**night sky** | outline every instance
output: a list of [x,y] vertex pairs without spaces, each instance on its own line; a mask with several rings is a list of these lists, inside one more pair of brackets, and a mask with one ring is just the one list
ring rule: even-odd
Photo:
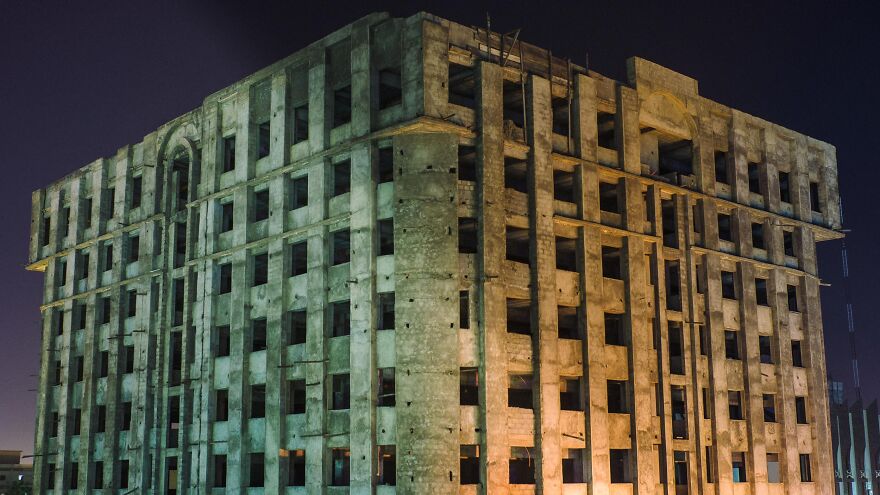
[[[32,451],[40,337],[41,274],[26,272],[31,192],[124,145],[136,143],[161,124],[200,105],[204,97],[293,52],[368,13],[383,10],[402,17],[423,9],[461,23],[484,26],[489,11],[493,30],[507,32],[522,27],[521,38],[582,65],[588,51],[591,69],[622,81],[625,77],[625,58],[638,55],[697,79],[703,96],[836,145],[849,248],[864,397],[874,399],[880,392],[880,340],[874,326],[880,264],[871,259],[880,245],[875,184],[880,183],[880,165],[874,152],[879,142],[870,127],[877,117],[880,82],[876,52],[880,44],[876,7],[851,5],[847,2],[792,2],[789,7],[761,2],[729,2],[713,7],[704,2],[572,2],[568,4],[520,0],[494,3],[481,0],[429,2],[292,2],[48,1],[0,0],[0,195],[3,199],[0,269],[0,448]],[[820,273],[831,286],[822,289],[829,373],[850,385],[851,377],[838,241],[820,244]]]

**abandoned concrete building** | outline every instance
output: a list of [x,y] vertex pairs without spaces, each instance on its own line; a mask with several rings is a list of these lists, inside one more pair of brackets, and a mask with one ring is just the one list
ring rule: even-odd
[[835,147],[700,97],[695,80],[642,59],[629,59],[627,82],[615,81],[518,39],[422,13],[404,19],[372,14],[205,99],[199,107],[33,194],[29,269],[45,272],[34,484],[40,493],[142,493],[669,494],[828,494],[834,488],[815,242],[841,237]]

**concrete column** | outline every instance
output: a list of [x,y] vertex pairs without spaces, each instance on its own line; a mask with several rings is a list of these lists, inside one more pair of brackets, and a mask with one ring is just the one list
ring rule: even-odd
[[824,206],[824,216],[830,228],[839,229],[842,225],[842,214],[841,205],[839,201],[839,188],[837,172],[837,161],[835,148],[831,145],[827,145],[819,152],[820,184],[820,194],[824,193],[825,202]]
[[618,157],[618,167],[630,173],[641,175],[640,141],[639,116],[639,99],[636,90],[622,85],[617,85],[617,112],[615,116],[615,120]]
[[573,116],[573,134],[575,138],[575,152],[578,157],[591,162],[596,162],[598,157],[597,98],[597,91],[595,81],[587,75],[578,74],[575,82]]
[[[248,250],[238,250],[231,255],[229,260],[232,264],[232,291],[230,295],[229,321],[230,329],[230,362],[242,364],[238,366],[231,366],[228,377],[229,387],[229,425],[241,425],[240,435],[229,435],[227,442],[227,486],[233,489],[247,486],[250,448],[247,442],[250,406],[249,359],[247,353],[249,346],[247,340],[249,324],[249,305],[245,304],[248,299],[250,288]],[[245,222],[238,221],[233,229],[234,245],[245,244],[246,230]],[[245,203],[246,191],[238,190],[235,195],[236,211],[242,211],[241,205]]]
[[504,172],[504,141],[502,127],[502,115],[503,73],[498,65],[484,62],[479,65],[478,117],[482,131],[477,139],[478,165],[483,169],[477,175],[478,208],[482,211],[482,220],[479,224],[479,249],[477,257],[478,271],[483,274],[480,290],[476,292],[479,336],[479,348],[482,359],[480,371],[480,400],[486,409],[480,425],[484,433],[481,437],[480,453],[481,459],[481,478],[485,489],[480,493],[505,494],[509,491],[508,483],[510,447],[507,436],[507,390],[508,386],[506,342],[507,338],[505,317],[506,307],[505,289],[502,276],[505,247]]
[[[688,336],[685,323],[678,319],[683,319],[683,312],[676,311],[677,315],[668,318],[667,301],[666,258],[661,238],[658,242],[645,245],[645,256],[650,276],[655,282],[652,287],[646,287],[645,296],[654,298],[654,306],[652,314],[645,312],[649,318],[645,327],[645,331],[651,345],[647,348],[653,350],[650,354],[656,364],[656,375],[648,378],[656,378],[656,400],[660,403],[659,424],[659,444],[654,445],[658,458],[663,460],[658,469],[656,483],[663,479],[674,480],[674,456],[672,411],[668,329],[670,321],[676,321],[682,324],[682,361],[688,364]],[[662,233],[664,227],[658,186],[652,185],[648,187],[647,206],[653,213],[652,231]],[[675,222],[679,246],[681,246],[683,212],[679,206],[679,196],[674,196]],[[687,285],[683,281],[684,267],[680,265],[677,283],[680,288],[680,297],[683,299]],[[691,398],[686,395],[686,406],[692,406]],[[654,416],[658,411],[650,411]],[[646,277],[645,283],[651,283]],[[682,310],[687,306],[682,303]],[[694,388],[689,386],[686,391]]]
[[[310,226],[307,236],[308,259],[307,266],[307,333],[304,357],[304,374],[306,386],[306,412],[304,426],[301,435],[305,437],[306,491],[309,495],[323,494],[323,487],[327,478],[326,467],[327,463],[323,437],[327,414],[326,398],[324,394],[328,352],[325,336],[325,309],[327,305],[327,264],[329,260],[327,255],[329,230],[324,221],[327,215],[326,186],[327,159],[319,158],[309,165],[308,183],[309,195],[308,215]],[[323,142],[325,138],[313,136],[310,128],[310,138]]]
[[[372,128],[373,107],[372,94],[371,41],[371,28],[369,24],[364,22],[359,22],[352,25],[351,44],[351,112],[352,116],[350,128],[352,138],[360,137],[369,133]],[[371,173],[367,178],[373,178]]]
[[[610,480],[610,435],[608,430],[606,357],[604,352],[605,340],[601,251],[601,230],[597,227],[589,226],[581,229],[578,236],[579,266],[581,292],[582,318],[581,324],[584,331],[584,376],[587,383],[585,404],[586,436],[586,449],[589,455],[585,477],[594,495],[607,495],[611,493]],[[598,189],[596,189],[592,202],[598,203]],[[585,193],[583,201],[586,205],[588,199]]]
[[[647,286],[643,294],[647,297],[653,297],[655,302],[652,314],[645,310],[646,317],[651,317],[646,322],[644,329],[647,347],[644,351],[644,363],[656,364],[656,374],[648,373],[648,385],[654,387],[654,394],[659,404],[659,443],[652,446],[657,453],[657,459],[662,461],[655,472],[657,477],[654,482],[659,483],[661,479],[671,480],[673,473],[673,433],[668,328],[670,320],[667,316],[666,273],[662,244],[644,244],[647,267],[656,283],[650,290]],[[639,470],[644,470],[646,465],[651,469],[655,459],[646,455],[637,456]],[[645,406],[644,413],[657,416],[657,411]],[[633,364],[630,371],[635,375],[639,373],[638,364]],[[684,360],[685,338],[683,330],[682,335],[682,347]],[[638,352],[633,341],[633,356]],[[648,395],[641,397],[649,399],[652,395],[648,388]],[[636,395],[634,403],[640,402],[640,395]],[[645,400],[648,406],[653,406],[650,400]],[[642,474],[638,473],[636,478],[641,478]],[[645,283],[649,282],[646,276]]]
[[310,64],[308,78],[308,84],[309,140],[309,149],[313,154],[322,151],[329,145],[330,129],[332,122],[332,112],[330,96],[327,89],[327,58],[326,51],[315,47],[309,55]]
[[[350,202],[351,258],[349,276],[349,287],[351,306],[350,369],[350,428],[351,468],[350,475],[351,494],[371,494],[376,463],[376,377],[375,279],[376,265],[376,186],[373,170],[373,149],[370,141],[354,144],[351,150],[351,185]],[[352,137],[368,135],[372,127],[373,112],[370,26],[366,23],[356,23],[352,28],[351,41]]]
[[[192,465],[190,486],[193,491],[203,493],[210,490],[213,477],[213,461],[212,426],[214,418],[214,362],[213,343],[214,313],[215,299],[213,295],[217,290],[215,272],[216,266],[214,262],[209,260],[202,260],[195,266],[198,276],[195,300],[193,301],[195,334],[197,338],[193,364],[198,366],[199,374],[193,377],[193,383],[197,387],[194,392],[193,409],[199,413],[193,416],[192,429],[197,433],[196,437],[197,446],[194,454],[197,458]],[[205,220],[198,225],[197,244],[189,244],[188,248],[202,253],[205,248],[202,241],[214,236],[213,202],[202,202],[199,207],[199,216]]]
[[[122,413],[121,408],[123,402],[122,387],[123,375],[119,371],[108,374],[104,395],[107,406],[108,425],[104,437],[104,480],[113,487],[120,487],[120,471],[118,463],[109,461],[119,459],[131,459],[128,452],[124,447],[130,431],[121,431],[120,426]],[[121,355],[124,341],[116,335],[120,334],[118,318],[111,318],[106,330],[101,328],[96,329],[102,336],[107,334],[108,364],[108,370],[122,370],[124,363]],[[125,266],[122,254],[123,240],[121,236],[115,236],[112,241],[114,256],[111,278],[112,283],[120,281],[123,277]],[[113,295],[113,290],[105,292],[99,292],[95,297],[96,302],[106,295]],[[137,466],[132,462],[130,468],[130,474]],[[132,400],[132,408],[138,407],[136,403]]]
[[[57,405],[60,422],[56,442],[56,466],[55,487],[56,491],[66,490],[70,485],[70,478],[78,476],[78,472],[72,472],[70,463],[75,461],[71,448],[70,429],[72,425],[74,404],[77,399],[74,395],[74,375],[72,371],[74,358],[73,353],[74,342],[72,338],[71,323],[71,303],[68,301],[56,309],[61,312],[58,317],[63,318],[66,331],[61,335],[55,335],[55,331],[50,331],[55,337],[49,340],[57,347],[56,358],[60,360],[62,371],[62,380],[60,385],[56,386],[54,392],[58,393]],[[73,277],[68,273],[68,282]],[[72,263],[68,263],[68,268],[72,267]]]
[[691,388],[688,398],[689,430],[691,437],[690,443],[693,450],[688,459],[689,474],[692,486],[696,485],[697,493],[705,493],[703,482],[707,464],[711,459],[705,458],[706,439],[711,435],[711,426],[708,433],[705,429],[704,408],[712,409],[710,404],[704,404],[702,400],[702,389],[707,383],[708,373],[700,349],[701,344],[700,327],[706,325],[705,311],[700,312],[697,303],[697,280],[701,275],[697,269],[698,258],[691,247],[694,242],[690,227],[696,219],[693,215],[693,199],[688,195],[676,195],[679,224],[679,238],[680,246],[687,247],[681,260],[683,271],[687,270],[685,283],[682,287],[682,297],[688,297],[682,304],[683,313],[682,317],[685,322],[683,326],[690,336],[689,368],[692,375],[689,381]]
[[[422,51],[420,63],[423,71],[420,84],[423,88],[423,93],[414,95],[423,97],[421,104],[423,109],[420,114],[435,117],[443,117],[448,103],[448,28],[438,23],[420,21],[422,28]],[[404,86],[404,95],[406,95],[407,86]]]
[[394,182],[395,253],[397,380],[397,442],[408,447],[398,454],[397,490],[403,493],[453,494],[459,492],[458,459],[460,409],[458,393],[459,382],[457,313],[458,301],[457,202],[457,177],[449,171],[457,166],[457,136],[448,134],[409,134],[394,137],[395,169],[399,171]]
[[[289,436],[286,426],[287,375],[289,363],[285,360],[288,344],[284,327],[285,304],[287,300],[286,292],[289,270],[285,261],[287,252],[287,244],[284,238],[273,238],[268,244],[269,265],[266,292],[266,309],[267,341],[265,373],[266,377],[265,454],[265,466],[264,493],[273,494],[285,492],[288,478],[288,457],[274,454],[288,448],[286,440]],[[283,233],[286,210],[285,205],[285,176],[278,176],[269,183],[270,200],[268,234],[274,236]]]
[[734,111],[729,124],[728,141],[728,154],[730,155],[728,165],[734,167],[734,171],[732,184],[733,188],[733,194],[732,199],[738,203],[743,204],[749,204],[750,193],[748,183],[748,164],[746,139],[746,134],[747,130],[742,120],[741,114]]
[[273,169],[288,164],[292,137],[291,127],[288,122],[290,113],[287,108],[288,98],[288,71],[280,71],[272,75],[271,83],[270,114],[270,159]]
[[731,214],[733,236],[736,254],[750,259],[753,255],[753,250],[751,226],[752,220],[749,210],[742,208],[736,208]]
[[[423,37],[424,21],[420,18],[416,17],[405,20],[401,28],[401,46],[407,48],[402,50],[401,70],[402,100],[404,119],[411,119],[424,114],[425,89],[424,64],[427,58],[424,49],[427,40]],[[435,43],[434,50],[438,48]],[[437,55],[433,51],[431,55]]]
[[[45,220],[43,207],[46,200],[46,192],[43,188],[35,191],[31,195],[31,212],[30,235],[28,249],[28,260],[36,260],[42,258],[41,254],[43,243],[43,231]],[[39,441],[35,443],[39,446]],[[37,462],[34,464],[35,470]]]
[[95,224],[97,234],[103,234],[107,232],[108,222],[104,206],[108,193],[106,187],[110,186],[107,175],[109,166],[106,159],[101,159],[93,163],[92,167],[94,176],[93,181],[93,200],[98,211],[97,220]]
[[113,180],[113,185],[115,188],[114,215],[109,228],[115,229],[125,227],[129,223],[127,206],[129,202],[130,192],[128,186],[128,170],[131,163],[131,150],[129,146],[124,146],[118,150],[116,154],[111,160],[110,165],[115,171],[115,176]]
[[712,134],[701,132],[705,129],[711,129],[711,124],[704,121],[702,117],[707,114],[702,113],[696,118],[698,125],[694,130],[692,138],[693,150],[692,168],[694,173],[698,190],[707,194],[714,195],[715,191],[716,181],[714,163],[715,146]]
[[[143,167],[143,196],[141,209],[144,218],[163,211],[162,196],[164,188],[160,186],[164,178],[161,172],[161,168],[157,155],[159,146],[158,144],[158,132],[152,132],[144,137],[142,144],[142,152],[141,163]],[[91,178],[92,185],[93,214],[100,212],[100,183]],[[93,217],[92,226],[98,225],[97,219],[99,215]]]
[[[89,304],[76,311],[86,310],[86,324],[83,333],[83,358],[82,409],[79,461],[81,486],[91,489],[94,475],[89,464],[94,460],[95,433],[97,429],[96,396],[97,381],[96,376],[96,357],[100,355],[98,350],[99,340],[94,328],[94,302],[92,296]],[[90,255],[90,268],[88,268],[90,286],[93,282],[97,271],[97,249],[91,249],[94,253]],[[72,314],[71,319],[79,317]],[[79,301],[85,302],[85,298]],[[71,327],[69,331],[74,332]]]
[[[119,316],[120,325],[118,333],[120,340],[134,346],[135,352],[134,371],[136,388],[132,392],[132,402],[136,405],[132,413],[132,427],[129,433],[128,451],[132,469],[140,465],[147,467],[151,460],[156,461],[162,456],[152,455],[153,436],[161,432],[163,441],[167,436],[167,420],[161,425],[154,425],[154,418],[161,418],[165,416],[154,412],[154,407],[167,407],[167,397],[153,383],[166,383],[161,362],[163,352],[160,347],[166,345],[167,332],[159,331],[159,326],[150,325],[152,311],[149,300],[150,280],[134,281],[123,288],[122,295],[126,295],[129,288],[137,291],[137,314],[130,323],[126,324],[127,308],[122,304],[117,304],[116,311]],[[154,255],[163,241],[155,242],[155,223],[151,222],[143,225],[140,231],[140,255],[138,263],[141,274],[153,267]],[[143,478],[138,482],[144,486],[149,483],[150,470],[145,468],[140,474]],[[178,462],[179,469],[183,462],[182,457]],[[185,317],[183,329],[189,320]],[[161,402],[156,402],[156,397],[160,398]],[[123,271],[126,264],[122,261]],[[179,445],[184,446],[183,442],[179,441]]]
[[744,389],[743,405],[746,409],[745,413],[749,450],[750,476],[748,480],[753,494],[758,495],[766,495],[769,489],[767,480],[766,446],[764,440],[763,392],[759,342],[755,281],[755,266],[750,263],[739,263],[737,275],[740,279],[741,294],[739,303],[740,315],[740,333],[743,351],[744,367],[743,375]]
[[732,477],[731,446],[727,369],[725,354],[725,333],[721,279],[721,260],[716,253],[705,254],[704,260],[707,280],[705,297],[707,330],[709,335],[710,354],[709,371],[710,395],[712,399],[712,431],[714,459],[707,461],[713,463],[715,475],[715,492],[719,495],[733,493],[734,487]]
[[549,81],[533,75],[529,79],[526,90],[527,110],[530,124],[528,140],[531,147],[529,174],[529,204],[532,318],[533,346],[537,353],[533,358],[537,384],[535,426],[536,436],[535,441],[540,453],[535,475],[538,493],[558,493],[561,489],[561,435],[559,427],[560,403],[557,342],[558,338],[557,319],[555,240],[553,215],[554,207],[552,148],[552,124],[551,89]]
[[789,311],[787,303],[787,272],[783,269],[773,269],[768,284],[768,294],[774,325],[774,332],[779,351],[779,364],[777,368],[777,418],[780,434],[780,469],[783,482],[792,493],[799,493],[799,464],[794,384],[791,349],[791,331],[789,325]]
[[789,145],[791,160],[790,162],[791,166],[790,183],[792,204],[794,217],[798,219],[809,223],[812,219],[810,191],[810,181],[807,158],[806,138],[800,135]]
[[[646,301],[648,297],[645,258],[645,241],[636,236],[628,236],[623,239],[623,248],[621,256],[624,280],[625,324],[630,329],[629,370],[633,399],[651,397],[654,387],[650,371],[656,362],[656,356],[652,350],[652,330],[649,326]],[[632,400],[631,420],[634,492],[640,494],[653,493],[657,480],[655,472],[651,467],[654,461],[654,429],[653,424],[654,404],[643,400]],[[624,192],[626,196],[624,218],[625,228],[630,231],[642,232],[644,223],[644,207],[640,181],[627,177],[624,181]]]
[[351,232],[350,295],[351,309],[350,366],[351,401],[349,414],[350,422],[351,466],[351,494],[371,494],[376,463],[376,419],[375,415],[377,383],[376,354],[376,295],[375,284],[376,262],[376,187],[373,171],[373,159],[374,153],[371,143],[367,141],[353,146],[351,155],[352,179],[350,228]]
[[[820,300],[819,295],[819,280],[813,277],[802,277],[799,286],[803,307],[802,312],[805,337],[807,364],[807,378],[809,394],[808,401],[808,418],[812,428],[812,445],[811,460],[813,471],[813,482],[820,487],[831,486],[834,480],[831,452],[832,447],[831,432],[828,413],[829,409],[827,387],[827,372]],[[816,258],[815,243],[811,230],[805,227],[801,228],[802,240],[800,258],[811,261],[814,266]],[[815,270],[815,266],[808,267]]]
[[779,178],[776,160],[778,141],[774,131],[770,129],[764,129],[764,148],[763,152],[764,158],[764,165],[761,172],[764,176],[764,180],[762,186],[762,192],[764,196],[765,209],[775,213],[780,213],[780,201]]
[[37,395],[36,399],[35,424],[35,437],[33,467],[34,486],[38,491],[52,489],[53,487],[47,486],[48,474],[48,463],[54,463],[57,467],[61,457],[51,450],[49,439],[51,427],[52,385],[54,377],[54,363],[56,354],[53,345],[46,345],[52,341],[53,331],[53,308],[41,310],[41,342],[39,382],[39,390],[46,392]]

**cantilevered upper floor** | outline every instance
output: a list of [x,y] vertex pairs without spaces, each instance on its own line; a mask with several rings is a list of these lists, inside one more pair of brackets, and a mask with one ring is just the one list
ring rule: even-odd
[[[837,237],[841,225],[834,146],[706,99],[699,94],[697,81],[640,58],[629,59],[627,82],[615,81],[511,36],[457,24],[423,12],[403,19],[377,12],[360,19],[284,59],[208,96],[197,108],[157,128],[138,143],[121,147],[114,156],[99,159],[33,193],[29,268],[43,271],[49,258],[89,244],[110,233],[158,215],[166,215],[214,198],[266,175],[279,174],[305,160],[328,157],[360,140],[378,139],[406,132],[453,132],[467,139],[481,132],[475,110],[480,93],[477,66],[483,61],[502,64],[504,75],[503,107],[505,140],[511,146],[527,146],[526,75],[533,74],[551,80],[553,151],[562,161],[587,160],[652,182],[659,181],[748,210],[778,225],[809,225],[817,241]],[[589,95],[579,90],[578,77],[591,79]]]

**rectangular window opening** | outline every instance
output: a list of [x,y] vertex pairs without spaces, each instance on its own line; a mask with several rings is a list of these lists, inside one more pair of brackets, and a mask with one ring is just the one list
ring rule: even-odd
[[628,391],[628,381],[612,380],[607,380],[608,413],[621,414],[627,414],[630,412]]
[[257,160],[269,156],[271,147],[270,121],[266,121],[258,124],[257,135]]
[[306,103],[293,108],[293,144],[295,144],[309,140],[309,117],[308,104]]
[[470,181],[476,181],[477,175],[477,151],[475,146],[458,145],[458,160],[457,171],[459,180]]
[[622,280],[621,257],[621,248],[606,246],[602,246],[602,274],[604,278]]
[[473,68],[455,63],[449,61],[448,74],[448,102],[469,108],[475,108],[476,104],[476,99],[475,95],[476,87],[476,80]]
[[332,410],[342,410],[349,409],[350,405],[350,379],[349,374],[339,374],[331,375],[331,403],[330,405]]
[[474,367],[462,367],[460,370],[460,405],[465,406],[479,406],[479,379],[478,368]]
[[345,300],[331,303],[328,305],[329,315],[329,321],[331,326],[330,331],[330,336],[335,337],[346,336],[350,335],[350,301]]
[[477,222],[476,218],[460,217],[458,220],[458,253],[473,254],[477,253],[477,247],[478,243],[477,236]]
[[531,409],[533,408],[533,376],[530,374],[511,374],[509,377],[508,400],[508,407]]
[[338,196],[344,194],[349,193],[351,189],[351,162],[349,158],[332,165],[333,177],[332,175],[333,196]]
[[350,123],[352,112],[352,99],[351,86],[347,85],[333,91],[333,109],[332,120],[334,128]]
[[402,90],[400,68],[393,67],[380,70],[378,75],[379,89],[379,109],[386,109],[401,104],[402,100]]
[[297,209],[302,208],[308,205],[308,176],[303,176],[291,179],[290,188],[290,209],[294,210]]
[[338,231],[332,232],[332,265],[338,265],[350,262],[350,233],[349,229],[344,229]]
[[479,445],[460,445],[460,485],[474,485],[481,483],[480,473]]
[[536,460],[533,458],[533,454],[528,447],[511,447],[511,452],[509,462],[509,483],[515,485],[531,485],[535,484],[535,464]]
[[379,293],[379,310],[378,315],[377,330],[394,330],[395,326],[395,292]]
[[393,219],[392,218],[379,220],[377,224],[378,238],[378,255],[382,256],[386,255],[390,255],[394,253],[394,228]]
[[715,151],[714,158],[715,180],[720,183],[725,184],[730,184],[730,178],[728,162],[728,156],[727,152],[721,151]]
[[395,380],[395,368],[380,368],[378,371],[378,388],[377,407],[394,407],[396,403]]

